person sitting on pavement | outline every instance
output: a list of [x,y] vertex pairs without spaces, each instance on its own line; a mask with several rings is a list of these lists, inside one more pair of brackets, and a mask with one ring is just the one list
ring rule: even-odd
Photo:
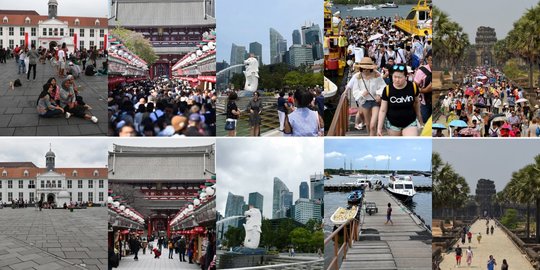
[[77,117],[86,119],[90,120],[94,123],[98,123],[98,118],[86,112],[86,108],[84,106],[77,103],[75,92],[72,86],[72,79],[67,79],[62,82],[60,93],[60,104],[64,109],[66,113],[67,120],[72,114]]
[[53,101],[51,101],[51,94],[53,90],[53,85],[49,83],[44,85],[42,90],[36,103],[39,116],[46,118],[59,117],[64,113],[64,110]]

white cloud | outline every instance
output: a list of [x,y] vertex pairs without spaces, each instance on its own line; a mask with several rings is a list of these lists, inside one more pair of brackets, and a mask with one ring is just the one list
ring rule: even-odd
[[369,154],[367,155],[366,155],[362,157],[357,159],[358,160],[363,161],[369,159],[373,159],[374,157],[373,155]]
[[398,156],[394,159],[397,160],[399,161],[401,158],[402,157]]
[[387,155],[379,155],[374,157],[376,161],[388,160],[391,159],[391,156]]
[[417,160],[418,159],[414,158],[410,161],[416,162]]
[[333,151],[334,152],[326,153],[325,154],[325,158],[341,158],[345,157],[345,155],[339,152]]

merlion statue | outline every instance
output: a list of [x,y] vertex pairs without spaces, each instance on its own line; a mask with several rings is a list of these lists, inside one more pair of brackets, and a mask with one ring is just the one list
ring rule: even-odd
[[254,249],[258,248],[260,240],[260,235],[262,232],[261,228],[262,224],[262,218],[260,210],[250,205],[250,209],[244,213],[246,218],[246,222],[244,225],[245,230],[245,234],[244,247]]
[[253,91],[257,91],[258,86],[258,82],[259,74],[258,76],[259,68],[259,64],[257,59],[254,54],[250,54],[250,56],[244,62],[246,69],[244,73],[246,80],[244,90],[255,92]]

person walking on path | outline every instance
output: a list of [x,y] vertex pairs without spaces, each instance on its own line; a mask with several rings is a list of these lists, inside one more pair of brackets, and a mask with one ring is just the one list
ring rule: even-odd
[[462,253],[462,249],[459,245],[459,243],[455,249],[456,263],[457,266],[460,266],[461,264]]
[[31,45],[31,50],[27,53],[27,57],[29,60],[29,66],[27,74],[27,81],[31,80],[30,79],[30,72],[33,71],[33,79],[35,82],[36,76],[36,69],[37,61],[39,57],[39,55],[35,47],[35,45]]
[[495,265],[497,265],[496,261],[493,257],[493,255],[491,255],[490,254],[489,259],[487,263],[487,270],[494,270]]
[[467,250],[466,251],[466,258],[467,256],[466,260],[468,267],[469,265],[469,268],[472,263],[473,253],[470,246],[469,246]]
[[501,270],[508,270],[509,268],[509,266],[506,260],[507,259],[503,259],[502,265],[501,266]]
[[494,231],[494,227],[492,224],[490,231],[491,229],[491,235],[493,235]]
[[140,249],[141,245],[140,241],[136,238],[138,237],[133,237],[135,238],[132,238],[130,249],[131,249],[135,256],[134,255],[134,260],[138,261],[138,253]]
[[389,222],[393,225],[393,221],[391,219],[392,208],[390,203],[388,203],[387,214],[387,222],[386,220],[385,225]]
[[479,244],[480,244],[482,237],[481,233],[479,232],[477,236],[478,245]]
[[177,246],[179,250],[179,256],[180,262],[186,262],[185,254],[186,252],[186,241],[184,236],[182,236],[177,242]]
[[169,240],[168,244],[169,254],[168,258],[171,259],[173,259],[174,249],[174,245],[172,240]]
[[472,237],[472,233],[469,231],[467,234],[468,242],[470,245]]

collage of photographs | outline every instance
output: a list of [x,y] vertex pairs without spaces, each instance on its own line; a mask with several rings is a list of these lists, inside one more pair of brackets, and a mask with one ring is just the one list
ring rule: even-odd
[[399,270],[498,269],[540,270],[540,0],[460,0],[122,0],[0,0],[0,270],[126,269],[141,270],[193,269],[293,270]]

